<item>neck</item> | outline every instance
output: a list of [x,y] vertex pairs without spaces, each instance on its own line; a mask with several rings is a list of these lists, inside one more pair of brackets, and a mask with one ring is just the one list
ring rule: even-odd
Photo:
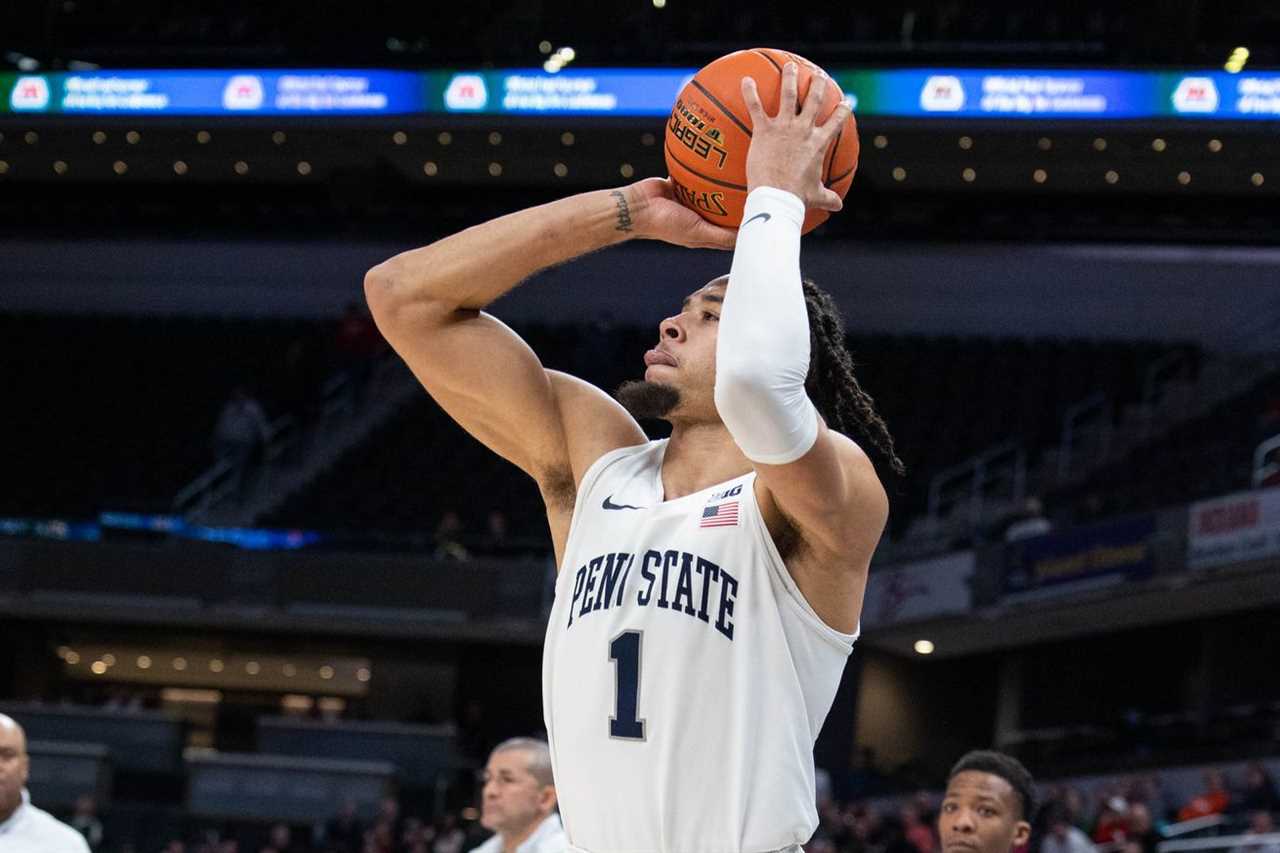
[[10,801],[4,802],[0,802],[0,824],[8,821],[16,812],[23,802],[21,793],[17,797]]
[[671,434],[663,460],[662,479],[665,500],[676,499],[749,472],[752,466],[721,422],[673,421]]
[[515,833],[501,832],[502,846],[504,853],[515,853],[518,847],[526,841],[541,824],[545,820],[545,816],[541,816],[520,831]]

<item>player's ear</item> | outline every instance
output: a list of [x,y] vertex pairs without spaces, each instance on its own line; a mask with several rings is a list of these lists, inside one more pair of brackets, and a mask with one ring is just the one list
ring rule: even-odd
[[539,805],[542,811],[549,814],[555,810],[558,800],[555,785],[545,785],[541,790],[539,796]]
[[1029,842],[1031,831],[1031,826],[1027,821],[1023,820],[1016,824],[1013,840],[1013,844],[1015,848],[1025,847]]

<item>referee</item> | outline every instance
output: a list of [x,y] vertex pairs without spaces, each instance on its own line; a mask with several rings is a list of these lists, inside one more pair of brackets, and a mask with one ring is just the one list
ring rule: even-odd
[[25,732],[17,722],[4,714],[0,714],[0,853],[89,853],[90,849],[82,835],[30,803],[29,795],[25,788],[29,773],[29,757],[27,753]]

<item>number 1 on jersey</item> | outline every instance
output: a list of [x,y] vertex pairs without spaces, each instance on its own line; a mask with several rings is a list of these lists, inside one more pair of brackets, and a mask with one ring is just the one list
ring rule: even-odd
[[625,631],[612,640],[609,647],[610,659],[615,662],[615,713],[609,722],[610,737],[641,741],[645,739],[645,721],[637,719],[640,669],[640,657],[642,633],[638,631]]

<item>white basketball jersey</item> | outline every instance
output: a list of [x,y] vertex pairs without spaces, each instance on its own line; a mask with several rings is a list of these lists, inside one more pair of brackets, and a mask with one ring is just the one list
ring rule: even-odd
[[829,709],[855,638],[824,625],[801,595],[774,545],[754,498],[754,472],[667,502],[660,477],[666,440],[609,452],[589,468],[580,486],[546,637],[543,670],[544,710],[564,827],[572,847],[592,853],[761,853],[807,842],[817,825],[813,745]]

